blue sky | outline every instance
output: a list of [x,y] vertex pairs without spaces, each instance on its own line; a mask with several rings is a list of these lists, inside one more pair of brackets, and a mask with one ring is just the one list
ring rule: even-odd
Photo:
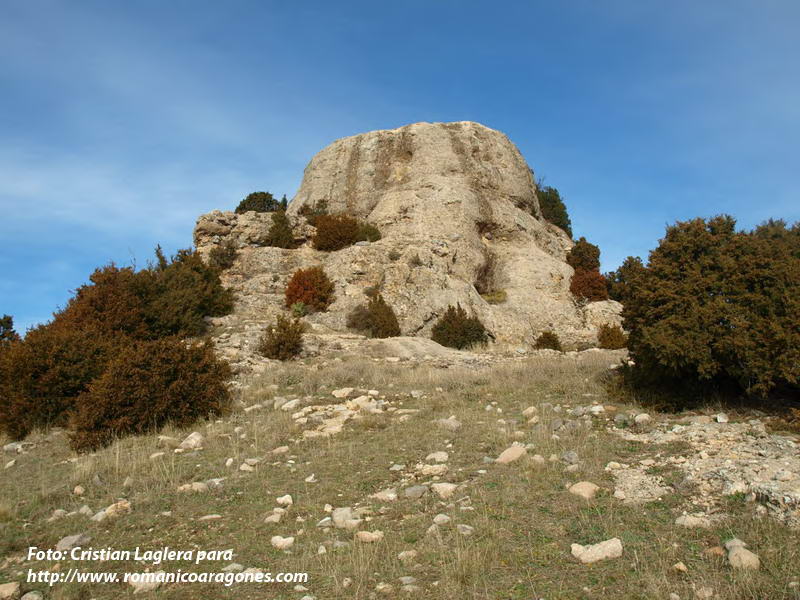
[[214,208],[231,209],[249,192],[263,189],[293,196],[310,156],[338,137],[420,121],[474,120],[504,132],[515,142],[537,174],[562,191],[576,232],[601,245],[604,269],[614,268],[626,255],[646,255],[662,235],[665,225],[680,219],[730,212],[746,228],[770,217],[800,220],[797,180],[800,168],[800,4],[796,1],[524,1],[414,0],[389,3],[370,1],[111,1],[5,0],[0,21],[0,313],[12,313],[20,330],[49,318],[96,266],[109,262],[145,264],[157,242],[170,251],[190,245],[195,217]]

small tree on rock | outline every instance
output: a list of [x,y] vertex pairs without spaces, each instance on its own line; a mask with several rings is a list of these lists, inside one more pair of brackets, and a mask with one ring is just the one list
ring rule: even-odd
[[334,301],[334,286],[321,267],[312,267],[305,269],[301,269],[295,272],[287,285],[285,293],[285,306],[290,307],[296,303],[303,303],[308,310],[321,312],[327,310],[328,306]]
[[284,210],[278,210],[272,214],[272,223],[268,232],[268,239],[267,243],[269,246],[287,249],[294,247],[294,238],[290,221]]
[[260,191],[251,193],[241,201],[234,211],[239,214],[251,211],[260,212],[272,212],[280,209],[280,202],[276,201],[271,193],[263,191]]
[[597,271],[600,267],[600,251],[599,247],[588,242],[585,237],[581,237],[575,244],[567,256],[567,263],[576,270],[581,269],[587,271]]
[[540,182],[537,194],[542,215],[544,219],[562,229],[571,239],[572,233],[571,222],[565,205],[557,189],[549,186],[542,186]]

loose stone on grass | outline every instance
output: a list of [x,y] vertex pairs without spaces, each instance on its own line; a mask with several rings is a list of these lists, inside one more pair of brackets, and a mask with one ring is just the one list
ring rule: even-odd
[[571,544],[571,554],[581,562],[585,564],[593,563],[598,561],[616,558],[622,556],[623,550],[622,542],[617,538],[612,538],[593,545],[584,546],[579,544]]

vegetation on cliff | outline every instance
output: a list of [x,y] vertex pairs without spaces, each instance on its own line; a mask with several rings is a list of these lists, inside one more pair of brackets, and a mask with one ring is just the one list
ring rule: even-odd
[[392,308],[379,293],[373,293],[366,304],[357,305],[347,316],[347,326],[358,331],[367,332],[372,338],[385,338],[399,336],[401,332],[397,318]]
[[455,308],[451,305],[434,325],[432,329],[432,340],[442,345],[458,349],[463,349],[486,343],[488,339],[488,334],[482,322],[476,316],[469,316],[465,310],[458,304]]

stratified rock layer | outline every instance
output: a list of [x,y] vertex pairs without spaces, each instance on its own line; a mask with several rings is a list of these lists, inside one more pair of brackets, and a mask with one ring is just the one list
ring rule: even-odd
[[[396,313],[404,336],[429,336],[432,325],[448,306],[458,304],[479,317],[500,347],[531,345],[543,330],[554,330],[569,347],[595,344],[599,325],[619,322],[620,305],[614,301],[581,305],[569,294],[569,283],[573,270],[564,260],[573,243],[563,231],[541,219],[533,174],[515,146],[501,133],[472,122],[452,123],[419,123],[392,130],[375,131],[338,140],[317,154],[305,169],[303,181],[288,210],[297,237],[305,241],[298,249],[288,250],[261,246],[271,222],[269,214],[213,212],[199,218],[194,239],[201,254],[228,240],[241,249],[235,264],[222,276],[225,283],[236,290],[238,298],[235,314],[223,319],[222,324],[249,324],[252,331],[273,320],[283,308],[283,294],[287,280],[296,269],[321,264],[336,286],[336,300],[327,312],[308,317],[318,333],[344,332],[347,312],[365,300],[364,289],[376,285]],[[329,213],[346,213],[378,227],[383,237],[378,242],[350,247],[333,253],[316,252],[308,241],[314,231],[301,215],[302,208],[319,206],[325,202]],[[506,301],[491,305],[479,292],[504,291]]]

